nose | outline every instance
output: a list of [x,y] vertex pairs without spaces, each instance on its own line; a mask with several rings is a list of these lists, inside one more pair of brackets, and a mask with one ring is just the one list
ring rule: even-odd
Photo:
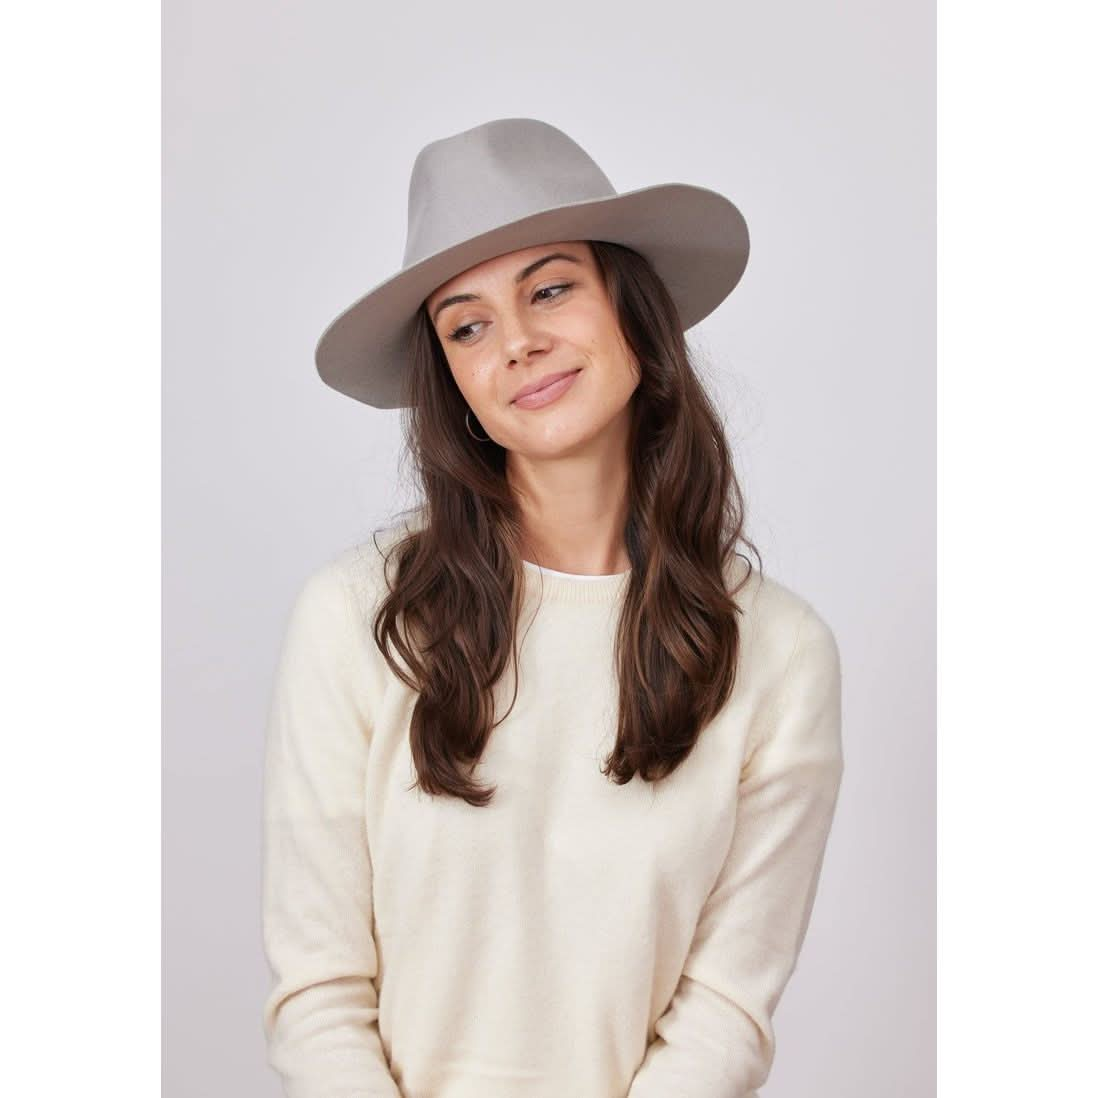
[[507,365],[521,363],[547,349],[548,340],[546,334],[539,329],[537,317],[525,315],[520,311],[514,311],[500,316],[498,323],[501,334],[500,346]]

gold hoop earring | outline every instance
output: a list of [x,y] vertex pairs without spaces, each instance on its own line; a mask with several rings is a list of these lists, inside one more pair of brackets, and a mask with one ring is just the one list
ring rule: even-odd
[[481,438],[472,431],[469,420],[469,414],[471,409],[467,408],[465,415],[465,422],[468,433],[475,439],[480,442],[484,442],[491,441],[490,437],[488,436]]

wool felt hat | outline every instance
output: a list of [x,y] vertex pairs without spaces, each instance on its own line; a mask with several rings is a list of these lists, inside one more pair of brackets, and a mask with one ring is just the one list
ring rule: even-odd
[[749,252],[748,227],[739,209],[724,195],[703,187],[681,183],[665,183],[619,193],[589,154],[559,128],[533,118],[505,118],[490,121],[425,145],[414,160],[409,186],[405,251],[401,269],[351,304],[326,327],[315,348],[315,361],[321,380],[339,392],[381,409],[406,406],[404,387],[409,362],[413,316],[426,298],[444,282],[479,263],[519,249],[566,240],[608,241],[628,247],[646,257],[667,287],[685,331],[709,315],[734,290],[745,269]]

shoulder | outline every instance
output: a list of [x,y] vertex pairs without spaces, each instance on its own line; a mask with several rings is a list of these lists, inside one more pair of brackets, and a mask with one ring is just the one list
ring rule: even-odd
[[410,534],[422,527],[424,521],[423,508],[414,508],[372,530],[365,536],[340,550],[316,569],[313,574],[321,583],[341,582],[355,607],[361,612],[366,612],[375,606],[391,587],[391,578],[395,571],[395,551]]
[[756,674],[777,685],[797,667],[810,664],[825,675],[838,677],[840,657],[838,642],[831,624],[812,600],[774,577],[760,575],[756,567],[745,580],[747,566],[743,558],[737,557],[732,576],[742,585],[734,596],[743,613],[740,619],[745,655]]
[[735,598],[744,609],[741,653],[748,694],[754,695],[755,707],[744,757],[752,758],[760,744],[770,743],[770,750],[817,762],[824,759],[842,773],[841,720],[842,683],[839,647],[833,628],[813,602],[803,594],[778,580],[753,573]]
[[405,519],[381,526],[355,542],[335,551],[310,568],[299,583],[290,608],[284,648],[288,662],[315,667],[347,666],[348,662],[364,657],[377,676],[376,647],[372,635],[374,617],[386,590],[386,565],[396,544],[405,537],[413,523]]

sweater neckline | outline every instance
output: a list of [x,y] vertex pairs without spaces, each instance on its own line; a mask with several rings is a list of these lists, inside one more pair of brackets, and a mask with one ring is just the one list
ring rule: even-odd
[[538,595],[544,600],[585,603],[613,603],[624,592],[631,574],[631,569],[624,572],[605,575],[583,575],[560,572],[542,567],[523,559],[528,591]]

